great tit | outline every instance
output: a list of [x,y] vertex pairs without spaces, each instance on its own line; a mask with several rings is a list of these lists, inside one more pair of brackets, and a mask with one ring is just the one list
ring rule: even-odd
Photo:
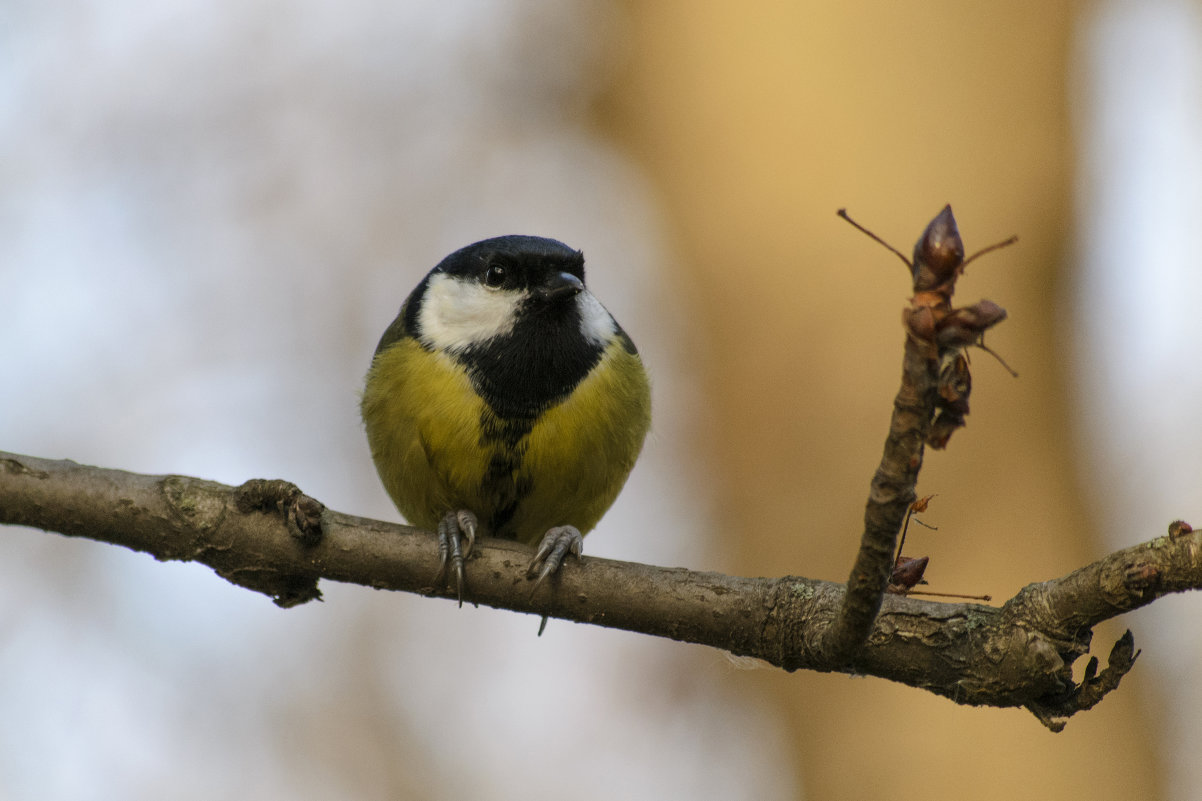
[[461,603],[464,591],[464,562],[478,533],[539,545],[527,573],[541,581],[556,571],[568,552],[580,556],[582,540],[617,497],[637,459],[650,424],[649,382],[633,341],[584,285],[584,255],[553,239],[514,235],[483,240],[448,255],[414,289],[378,343],[366,380],[360,408],[372,456],[385,489],[409,523],[439,533],[440,584],[452,566]]

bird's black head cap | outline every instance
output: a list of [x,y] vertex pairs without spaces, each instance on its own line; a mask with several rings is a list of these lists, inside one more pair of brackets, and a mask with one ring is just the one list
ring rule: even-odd
[[509,235],[482,240],[449,254],[434,270],[461,278],[474,278],[488,284],[507,289],[532,289],[543,285],[552,274],[569,273],[584,282],[584,258],[582,253],[554,239],[523,235]]
[[[442,274],[503,290],[530,290],[545,301],[557,297],[568,297],[584,284],[584,258],[582,253],[555,239],[524,235],[508,235],[483,240],[464,247],[445,257],[414,290],[406,301],[397,319],[380,340],[377,353],[403,337],[416,335],[419,328],[417,319],[425,293],[433,276]],[[578,285],[566,275],[579,280]]]

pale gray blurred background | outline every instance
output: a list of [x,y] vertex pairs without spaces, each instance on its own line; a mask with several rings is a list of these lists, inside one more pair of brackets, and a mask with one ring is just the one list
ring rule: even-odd
[[[691,471],[676,452],[688,426],[681,361],[684,316],[663,286],[663,264],[671,258],[647,184],[630,161],[590,130],[584,113],[614,65],[609,45],[624,23],[616,9],[598,3],[173,2],[27,3],[3,12],[1,255],[4,279],[0,437],[8,449],[148,472],[179,472],[235,483],[253,476],[286,476],[335,509],[397,520],[370,463],[357,414],[357,392],[377,338],[416,281],[447,252],[477,239],[509,232],[556,236],[587,253],[590,284],[638,340],[654,370],[660,416],[632,486],[588,543],[590,552],[652,562],[708,566],[703,508],[685,500]],[[8,529],[1,569],[0,796],[27,799],[204,798],[615,798],[637,792],[720,799],[750,786],[770,795],[787,792],[789,779],[765,768],[772,757],[748,739],[720,737],[707,722],[715,714],[774,740],[778,724],[726,690],[723,658],[610,631],[553,623],[539,640],[536,618],[326,584],[326,601],[287,613],[193,565],[163,564],[111,547]]]
[[[1157,533],[1175,516],[1202,518],[1196,219],[1202,219],[1202,15],[1194,2],[1018,4],[1012,9],[956,4],[779,4],[551,2],[79,2],[0,3],[0,448],[144,472],[191,474],[235,484],[252,477],[286,477],[339,511],[398,519],[374,474],[357,416],[357,392],[376,340],[413,284],[448,251],[489,235],[551,235],[585,251],[591,286],[637,341],[655,379],[655,428],[628,488],[585,546],[593,555],[730,572],[844,579],[894,387],[905,282],[890,257],[841,227],[832,212],[843,205],[904,251],[943,202],[953,201],[970,251],[1017,231],[1023,243],[974,267],[963,298],[992,297],[1013,313],[993,341],[1024,376],[1016,383],[979,357],[973,418],[923,477],[945,499],[934,520],[948,536],[926,536],[938,589],[1009,593]],[[286,611],[199,568],[29,530],[1,530],[0,548],[0,799],[766,798],[1091,796],[1201,798],[1198,598],[1174,599],[1123,620],[1147,650],[1121,692],[1053,738],[1024,713],[969,709],[875,680],[738,669],[716,651],[554,621],[539,639],[536,618],[327,583],[324,602]]]

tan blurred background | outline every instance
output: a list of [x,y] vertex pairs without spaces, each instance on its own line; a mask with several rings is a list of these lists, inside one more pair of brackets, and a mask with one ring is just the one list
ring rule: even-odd
[[[608,95],[603,122],[652,175],[669,211],[682,281],[688,281],[706,323],[694,336],[711,357],[705,367],[716,426],[706,444],[721,473],[720,531],[733,532],[723,544],[736,572],[769,575],[791,572],[843,580],[850,564],[867,485],[883,440],[890,399],[897,386],[901,334],[896,318],[908,285],[899,261],[834,217],[841,206],[906,253],[943,202],[953,203],[969,253],[1017,232],[1021,243],[976,263],[960,286],[965,303],[985,296],[1007,307],[1012,318],[989,339],[1022,373],[1016,382],[983,353],[975,358],[973,413],[946,453],[929,454],[919,490],[938,494],[928,518],[940,531],[914,530],[910,548],[931,555],[932,589],[1009,596],[1027,583],[1067,572],[1102,551],[1078,492],[1069,437],[1063,292],[1073,224],[1072,186],[1075,158],[1066,93],[1072,35],[1080,4],[1017,3],[631,4],[634,32],[629,70]],[[1022,713],[966,709],[882,682],[761,671],[748,678],[787,714],[800,782],[812,798],[1160,797],[1155,729],[1148,720],[1144,671],[1094,713],[1073,721],[1064,737],[1051,737]]]
[[[1025,584],[1065,573],[1119,545],[1153,537],[1198,506],[1196,490],[1149,509],[1160,440],[1099,445],[1121,423],[1089,404],[1088,365],[1107,362],[1073,334],[1082,303],[1091,199],[1109,188],[1084,155],[1105,100],[1106,29],[1126,33],[1123,3],[382,3],[176,2],[148,11],[129,1],[79,11],[59,2],[22,5],[6,37],[13,68],[1,89],[7,188],[0,195],[5,314],[0,315],[0,447],[142,471],[193,473],[229,482],[281,474],[338,509],[396,519],[366,459],[354,394],[377,336],[418,278],[446,252],[483,236],[519,232],[557,236],[587,253],[590,285],[638,341],[656,380],[655,434],[624,496],[585,546],[596,555],[744,574],[846,578],[898,379],[907,278],[897,259],[834,216],[840,206],[905,252],[943,203],[952,203],[969,253],[1015,233],[1021,243],[974,263],[959,287],[965,303],[989,297],[1011,313],[989,341],[1022,375],[1016,381],[984,353],[974,357],[973,413],[946,453],[929,453],[919,491],[938,494],[910,549],[931,556],[932,589],[1008,597]],[[535,640],[537,620],[349,587],[325,586],[327,602],[284,613],[198,569],[32,532],[6,531],[0,590],[1,709],[0,798],[554,798],[1197,798],[1185,688],[1199,684],[1188,605],[1164,603],[1098,631],[1101,655],[1127,624],[1149,649],[1119,692],[1054,736],[1023,711],[971,709],[882,680],[737,668],[717,652],[562,623]],[[1199,48],[1197,8],[1162,2],[1187,54]],[[1143,451],[1139,484],[1120,466]]]

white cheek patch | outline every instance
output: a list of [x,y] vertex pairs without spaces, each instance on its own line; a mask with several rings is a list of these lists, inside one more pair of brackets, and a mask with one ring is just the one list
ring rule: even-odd
[[515,311],[524,300],[524,293],[491,290],[474,281],[457,280],[444,274],[436,274],[429,280],[418,318],[421,340],[433,349],[456,352],[508,333],[513,330]]
[[600,345],[606,344],[614,335],[617,329],[615,321],[609,313],[589,291],[585,290],[577,294],[577,302],[580,315],[580,330],[584,337],[591,342]]

